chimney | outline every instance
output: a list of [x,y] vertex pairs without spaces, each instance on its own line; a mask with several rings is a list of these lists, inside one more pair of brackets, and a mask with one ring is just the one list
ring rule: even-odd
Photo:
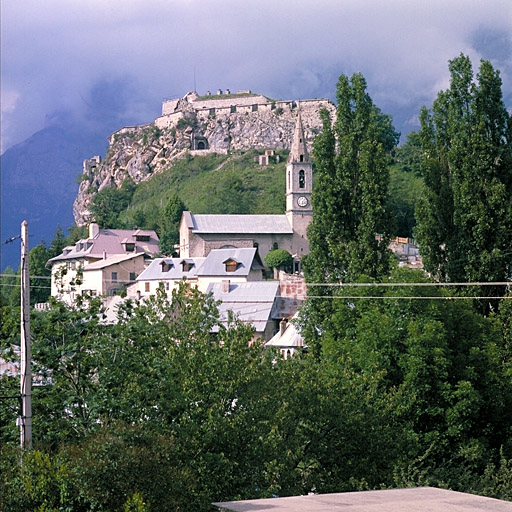
[[280,336],[284,336],[283,335],[286,329],[287,325],[287,323],[285,319],[282,319],[280,322],[279,326],[280,328]]
[[92,239],[97,235],[99,234],[99,225],[96,223],[93,223],[89,224],[89,238]]
[[225,294],[229,293],[230,289],[230,280],[222,280],[221,283],[221,293]]
[[107,254],[105,250],[103,252],[103,259],[106,260],[107,258]]

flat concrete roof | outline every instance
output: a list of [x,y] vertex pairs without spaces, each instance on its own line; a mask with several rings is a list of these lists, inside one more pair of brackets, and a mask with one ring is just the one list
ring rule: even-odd
[[325,494],[228,502],[212,504],[216,509],[225,512],[348,512],[474,512],[478,511],[501,512],[512,512],[512,502],[483,497],[465,493],[428,487]]

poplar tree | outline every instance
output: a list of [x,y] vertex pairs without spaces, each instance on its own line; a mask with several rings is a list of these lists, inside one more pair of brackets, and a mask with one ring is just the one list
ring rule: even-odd
[[172,255],[175,251],[174,245],[179,244],[179,224],[183,213],[186,209],[185,205],[177,194],[175,192],[170,198],[165,208],[163,215],[163,221],[161,226],[160,247],[160,251],[165,255]]
[[324,282],[355,279],[362,274],[378,279],[389,270],[389,218],[385,207],[389,178],[388,163],[390,150],[396,145],[399,136],[391,125],[390,117],[383,114],[374,104],[366,90],[366,81],[359,72],[349,78],[341,74],[337,84],[337,101],[336,118],[333,125],[328,111],[321,111],[323,127],[314,144],[313,153],[316,173],[312,201],[315,214],[308,233],[311,251],[305,262],[305,270],[308,281]]
[[[420,115],[421,127],[420,134],[423,156],[421,167],[426,186],[426,193],[417,210],[417,236],[426,269],[438,280],[449,282],[492,282],[508,280],[511,276],[512,249],[512,121],[503,102],[499,72],[487,61],[482,61],[475,81],[469,57],[462,55],[449,62],[451,80],[449,89],[439,93],[430,111],[423,107]],[[505,288],[485,286],[478,290],[478,294],[487,296],[504,295]],[[488,313],[493,303],[488,300],[481,304],[483,313]]]

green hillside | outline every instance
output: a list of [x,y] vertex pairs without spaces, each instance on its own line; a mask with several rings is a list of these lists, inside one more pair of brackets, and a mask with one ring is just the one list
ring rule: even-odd
[[246,152],[228,155],[212,154],[201,156],[188,156],[184,159],[175,162],[163,172],[154,176],[149,180],[136,185],[126,180],[121,189],[108,188],[96,195],[91,208],[97,221],[105,227],[116,228],[128,228],[137,227],[160,230],[162,226],[162,214],[171,196],[177,194],[189,210],[195,213],[240,214],[283,213],[285,209],[285,168],[288,150],[277,151],[280,162],[275,164],[275,158],[268,166],[258,166],[257,157],[262,151],[251,150]]

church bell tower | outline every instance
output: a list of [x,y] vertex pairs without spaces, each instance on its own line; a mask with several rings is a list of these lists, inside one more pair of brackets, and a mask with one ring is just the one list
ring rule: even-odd
[[[306,232],[308,224],[311,222],[313,213],[311,201],[312,187],[312,163],[307,148],[301,116],[299,111],[297,119],[290,152],[286,167],[286,214],[291,225],[294,231],[294,236],[297,240],[296,248],[298,253],[308,252],[309,248],[307,242]],[[302,239],[304,243],[299,242]]]

